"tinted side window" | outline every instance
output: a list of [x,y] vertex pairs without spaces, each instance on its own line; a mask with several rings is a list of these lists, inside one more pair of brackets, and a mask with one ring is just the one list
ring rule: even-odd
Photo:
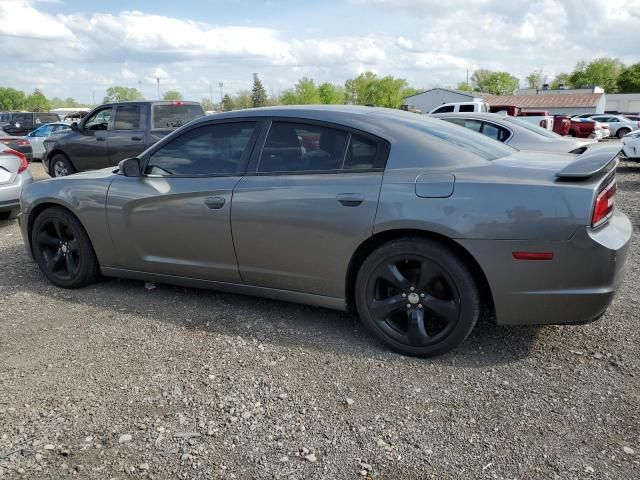
[[293,172],[337,170],[342,168],[344,160],[347,135],[346,132],[316,125],[282,122],[273,122],[269,131],[260,159],[258,172]]
[[145,174],[162,175],[204,176],[221,175],[230,175],[240,173],[243,167],[243,161],[248,153],[246,148],[251,142],[255,127],[255,122],[239,122],[233,123],[207,125],[193,129],[171,141],[152,154],[145,170]]
[[482,130],[482,134],[495,140],[502,142],[506,141],[509,137],[510,133],[507,129],[491,123],[485,123]]
[[480,132],[482,127],[482,122],[477,120],[470,119],[456,118],[446,118],[444,120],[477,132]]
[[377,163],[379,152],[378,143],[369,139],[363,137],[359,135],[352,134],[344,164],[342,169],[349,170],[360,170],[377,168],[381,168],[384,166]]
[[440,107],[433,112],[434,113],[443,113],[454,112],[454,106],[443,106],[445,107]]
[[474,112],[474,105],[460,105],[459,108],[459,112]]
[[140,129],[141,121],[141,105],[124,105],[117,108],[115,117],[114,128],[116,130],[135,130]]
[[33,114],[20,114],[15,117],[14,122],[14,123],[19,124],[22,126],[32,126],[33,124]]
[[59,121],[59,119],[58,115],[49,113],[37,113],[36,116],[36,123],[50,123]]

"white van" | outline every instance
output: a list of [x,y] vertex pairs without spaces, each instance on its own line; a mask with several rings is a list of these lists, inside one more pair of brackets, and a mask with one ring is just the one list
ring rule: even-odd
[[479,112],[489,112],[489,106],[486,102],[478,101],[472,101],[468,102],[464,102],[446,103],[439,106],[435,108],[429,112],[430,114],[443,113],[455,113],[462,112],[460,113]]

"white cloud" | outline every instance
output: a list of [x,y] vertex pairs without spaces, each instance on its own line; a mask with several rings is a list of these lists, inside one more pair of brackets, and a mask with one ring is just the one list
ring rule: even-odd
[[[460,9],[440,0],[349,0],[340,7],[354,14],[340,18],[326,5],[301,4],[295,12],[282,12],[279,24],[260,19],[249,11],[235,22],[219,24],[206,23],[201,13],[192,20],[135,11],[92,13],[90,3],[82,4],[87,13],[49,13],[63,10],[47,0],[0,0],[0,46],[7,71],[3,81],[24,90],[43,85],[49,95],[85,95],[116,82],[137,88],[139,80],[150,93],[159,77],[163,89],[182,87],[186,97],[209,96],[209,81],[213,84],[214,95],[219,96],[218,82],[223,80],[225,93],[250,87],[252,72],[259,72],[266,86],[277,91],[290,86],[302,75],[312,76],[316,81],[342,82],[347,78],[366,70],[407,78],[414,86],[453,85],[464,79],[467,69],[485,68],[506,70],[521,78],[540,66],[549,78],[561,71],[570,71],[578,60],[602,56],[617,56],[627,63],[640,61],[640,0],[606,2],[595,0],[471,0]],[[46,66],[54,58],[56,67]]]

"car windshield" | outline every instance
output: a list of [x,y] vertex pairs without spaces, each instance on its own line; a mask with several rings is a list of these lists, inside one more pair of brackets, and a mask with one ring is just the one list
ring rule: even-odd
[[524,120],[515,117],[511,117],[507,119],[507,120],[524,128],[532,132],[548,138],[555,139],[562,138],[562,136],[536,125],[530,123]]
[[186,104],[182,102],[173,102],[173,103],[153,105],[153,129],[164,129],[168,128],[173,129],[177,128],[191,121],[204,115],[204,111],[199,104]]
[[518,150],[484,135],[448,122],[444,120],[422,115],[404,116],[401,117],[396,114],[391,113],[397,121],[414,128],[439,139],[462,148],[486,160],[493,160],[511,155]]

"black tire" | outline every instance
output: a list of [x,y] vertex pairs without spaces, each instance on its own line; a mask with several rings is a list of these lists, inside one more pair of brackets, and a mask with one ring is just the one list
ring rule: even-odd
[[370,254],[363,263],[358,273],[355,291],[357,309],[363,322],[372,333],[392,349],[405,355],[421,357],[436,356],[452,350],[464,341],[473,329],[481,313],[481,301],[479,289],[468,267],[451,249],[439,242],[430,239],[407,238],[393,241],[383,245]]
[[31,242],[34,258],[39,267],[49,281],[60,287],[70,289],[83,287],[92,283],[99,277],[99,265],[89,237],[78,219],[66,209],[59,207],[51,207],[39,214],[34,222],[31,234]]
[[622,139],[626,134],[630,133],[631,130],[627,128],[620,128],[617,132],[616,134],[617,138]]
[[75,168],[67,157],[63,154],[56,154],[51,160],[49,168],[50,176],[54,177],[58,177],[67,176],[72,174],[76,172]]

